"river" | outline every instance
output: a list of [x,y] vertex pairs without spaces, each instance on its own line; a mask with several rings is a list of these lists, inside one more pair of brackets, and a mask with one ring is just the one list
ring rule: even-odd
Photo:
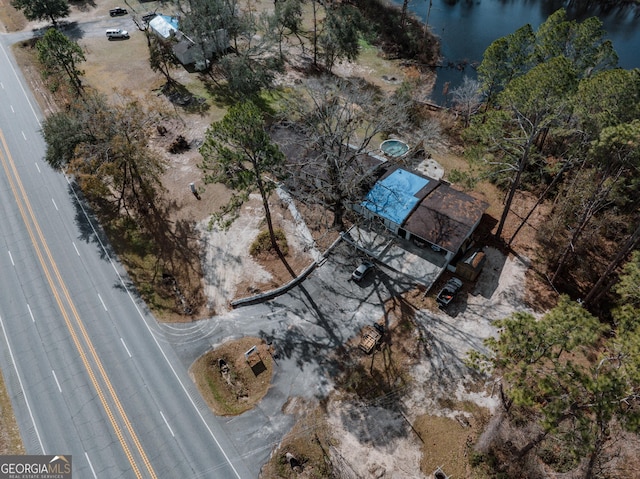
[[[437,81],[431,99],[440,104],[447,104],[447,99],[443,92],[446,84],[450,90],[460,83],[465,75],[475,78],[475,67],[481,62],[484,51],[494,40],[513,32],[526,23],[531,24],[534,30],[555,11],[562,7],[566,9],[568,18],[580,21],[592,16],[598,16],[619,57],[619,66],[626,69],[640,67],[640,6],[617,7],[606,10],[595,4],[580,8],[570,6],[567,2],[555,0],[430,0],[414,0],[409,5],[410,10],[420,19],[427,22],[431,31],[441,39],[442,67],[437,69]],[[402,5],[402,0],[394,0],[395,4]]]

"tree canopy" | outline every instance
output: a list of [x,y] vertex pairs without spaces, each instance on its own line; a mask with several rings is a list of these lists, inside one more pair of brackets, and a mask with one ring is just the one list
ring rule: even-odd
[[[506,201],[496,233],[501,237],[516,191],[523,189],[540,196],[509,240],[509,245],[538,206],[553,195],[553,209],[538,230],[542,261],[549,270],[549,277],[555,286],[576,295],[587,295],[590,303],[613,284],[600,278],[602,271],[610,277],[639,240],[634,233],[640,225],[636,214],[639,188],[637,159],[632,151],[636,142],[634,121],[640,120],[640,76],[639,70],[616,69],[617,56],[602,27],[601,21],[594,17],[581,21],[568,21],[564,10],[557,10],[535,31],[528,25],[494,42],[486,51],[478,73],[487,102],[484,109],[473,117],[465,136],[469,158],[482,168],[482,173],[506,190]],[[588,290],[596,283],[601,292]],[[613,252],[607,245],[620,245]],[[592,261],[593,256],[603,261]]]
[[212,218],[224,227],[230,225],[237,217],[240,209],[254,192],[258,192],[261,197],[272,247],[294,278],[295,274],[290,268],[279,246],[272,219],[269,198],[277,185],[275,180],[283,177],[285,157],[277,146],[271,140],[264,126],[263,112],[249,99],[231,107],[221,121],[212,123],[205,134],[205,140],[200,149],[203,159],[199,166],[203,172],[205,184],[222,183],[233,192],[229,202]]
[[28,20],[43,20],[48,19],[55,25],[58,19],[69,16],[70,12],[70,8],[67,0],[12,0],[11,5],[18,10],[21,10]]
[[599,131],[604,128],[631,121],[640,117],[640,69],[626,70],[619,68],[601,71],[588,78],[581,80],[574,100],[576,117],[587,131],[590,136],[597,136]]
[[507,84],[496,100],[498,108],[487,113],[485,118],[478,118],[469,135],[477,135],[476,140],[486,147],[487,153],[491,152],[494,174],[508,176],[508,194],[500,221],[495,235],[500,237],[516,191],[520,186],[522,175],[533,159],[540,154],[538,143],[542,133],[566,121],[570,116],[570,99],[577,86],[573,65],[564,57],[560,56],[538,65],[522,75],[515,78]]
[[479,79],[490,99],[516,77],[523,75],[535,66],[558,57],[565,57],[573,66],[578,78],[586,78],[599,71],[611,69],[617,65],[618,58],[610,41],[606,39],[606,33],[602,27],[602,22],[595,16],[581,22],[567,20],[565,10],[561,9],[555,12],[534,32],[531,26],[527,24],[513,33],[495,40],[486,50],[478,70]]
[[[638,374],[640,334],[636,321],[633,327],[620,330],[615,334],[579,304],[563,296],[557,306],[539,319],[528,313],[516,313],[496,323],[500,336],[486,340],[489,354],[472,353],[474,365],[487,367],[500,378],[505,389],[509,414],[524,414],[538,424],[542,433],[528,439],[538,446],[537,451],[544,451],[547,444],[555,444],[555,459],[547,456],[546,463],[560,472],[579,470],[584,478],[597,477],[597,472],[607,463],[606,446],[615,439],[620,428],[638,432],[640,424],[640,378]],[[636,254],[633,265],[626,272],[634,275],[638,257]],[[533,449],[527,445],[518,455]],[[560,455],[570,459],[555,462]]]
[[117,103],[109,103],[103,95],[91,93],[71,104],[68,109],[51,115],[43,122],[43,135],[47,145],[46,159],[54,168],[64,168],[68,173],[73,174],[87,196],[97,206],[106,207],[118,213],[124,210],[127,214],[144,213],[153,204],[157,193],[161,189],[160,176],[164,168],[164,162],[147,148],[149,136],[158,123],[161,115],[156,111],[143,105],[139,100],[122,95]]
[[322,49],[322,55],[324,59],[324,65],[327,70],[331,71],[336,62],[343,59],[352,61],[356,59],[359,53],[360,47],[359,43],[360,33],[363,29],[363,24],[361,16],[358,10],[353,6],[346,4],[339,4],[326,10],[326,17],[325,17],[322,30],[318,38],[318,43]]
[[[37,43],[38,58],[44,67],[43,74],[46,78],[64,75],[72,88],[78,96],[82,94],[82,86],[81,77],[84,72],[79,69],[79,64],[85,61],[85,56],[80,46],[75,42],[69,39],[55,28],[50,28],[45,34]],[[55,91],[57,85],[57,81],[49,86]]]
[[326,203],[333,214],[333,227],[342,228],[347,204],[360,197],[363,184],[368,180],[366,163],[362,161],[366,156],[373,138],[379,133],[402,130],[406,126],[409,98],[402,92],[390,97],[372,87],[363,88],[359,83],[328,77],[323,77],[308,82],[304,93],[293,99],[287,109],[292,113],[290,119],[294,121],[297,129],[303,134],[304,145],[300,145],[301,151],[313,152],[312,165],[306,164],[302,167],[316,171],[325,181],[320,185],[311,186],[310,197]]

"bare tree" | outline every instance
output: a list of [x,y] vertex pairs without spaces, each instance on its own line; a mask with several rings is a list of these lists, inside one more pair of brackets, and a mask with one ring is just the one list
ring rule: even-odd
[[578,213],[579,221],[572,227],[572,234],[563,250],[551,281],[555,282],[574,250],[576,243],[591,220],[601,211],[611,207],[616,200],[616,196],[625,196],[634,190],[631,184],[626,188],[618,187],[629,180],[638,169],[640,164],[640,154],[636,146],[640,136],[640,120],[635,120],[629,123],[604,128],[601,132],[598,140],[594,141],[590,153],[593,164],[592,174],[593,178],[587,185],[581,184],[577,188],[584,189],[592,188],[592,192]]
[[452,90],[451,92],[454,109],[463,115],[465,129],[469,124],[471,115],[475,113],[482,102],[481,86],[479,81],[472,79],[465,75],[462,84]]
[[326,203],[334,214],[333,227],[342,228],[346,205],[360,195],[360,187],[367,178],[367,166],[363,160],[370,149],[371,140],[380,133],[402,130],[407,121],[408,97],[402,94],[389,96],[368,85],[356,84],[350,81],[328,77],[308,81],[303,95],[296,98],[288,108],[295,120],[305,139],[304,149],[306,158],[298,168],[317,171],[322,183],[309,185],[313,190],[310,194]]

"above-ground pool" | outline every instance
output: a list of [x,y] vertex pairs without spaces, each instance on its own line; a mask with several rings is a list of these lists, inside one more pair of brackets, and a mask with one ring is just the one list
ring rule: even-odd
[[409,146],[404,142],[400,140],[394,139],[384,140],[380,145],[380,149],[387,155],[393,157],[401,157],[409,151]]

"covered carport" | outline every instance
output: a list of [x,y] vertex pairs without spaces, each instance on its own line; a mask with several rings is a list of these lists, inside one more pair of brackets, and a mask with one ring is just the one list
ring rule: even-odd
[[419,248],[410,242],[396,236],[385,230],[377,231],[361,226],[354,225],[347,232],[342,235],[343,239],[388,268],[404,275],[429,290],[447,267],[446,256],[430,249]]

